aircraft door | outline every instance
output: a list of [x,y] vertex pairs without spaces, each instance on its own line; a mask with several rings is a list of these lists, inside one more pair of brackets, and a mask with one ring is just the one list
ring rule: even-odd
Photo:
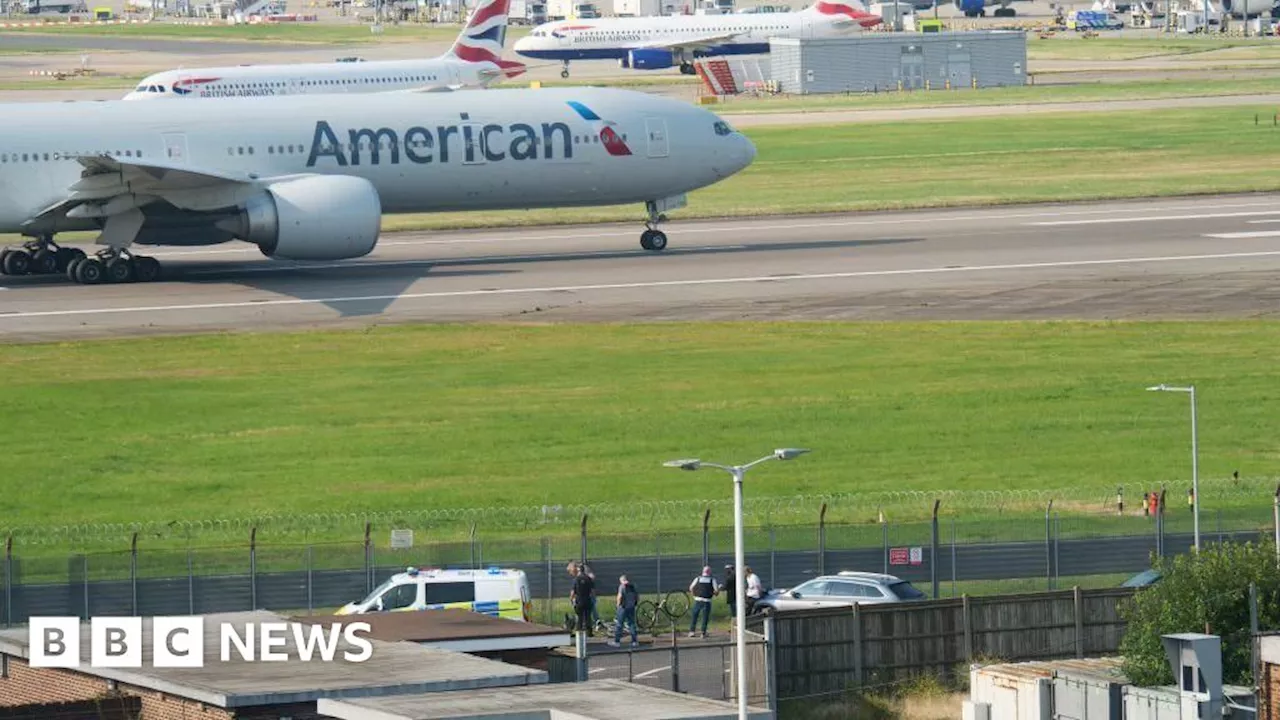
[[287,85],[287,95],[295,95],[302,94],[303,90],[302,81],[298,78],[289,78]]
[[662,118],[646,118],[647,153],[649,158],[663,158],[668,156],[669,148],[666,121]]
[[186,164],[188,159],[187,136],[183,133],[164,133],[162,137],[165,148],[165,156],[168,161],[177,164]]

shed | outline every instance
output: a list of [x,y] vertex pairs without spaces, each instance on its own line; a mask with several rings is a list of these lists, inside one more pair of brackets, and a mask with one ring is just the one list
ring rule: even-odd
[[782,92],[791,94],[873,92],[926,89],[963,89],[1024,85],[1026,81],[1027,52],[1025,31],[992,30],[988,31],[911,33],[863,33],[848,37],[828,38],[774,38],[770,40],[770,79]]

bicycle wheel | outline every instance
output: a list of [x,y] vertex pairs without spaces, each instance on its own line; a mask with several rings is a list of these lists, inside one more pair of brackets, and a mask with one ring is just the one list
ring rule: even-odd
[[638,629],[651,635],[658,619],[658,612],[657,607],[652,601],[644,600],[637,605],[636,619]]
[[666,597],[663,606],[664,612],[673,620],[678,621],[688,613],[690,605],[690,596],[688,592],[682,591],[670,591]]

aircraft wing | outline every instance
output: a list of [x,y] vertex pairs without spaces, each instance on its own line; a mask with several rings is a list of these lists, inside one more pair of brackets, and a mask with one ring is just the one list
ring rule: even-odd
[[270,182],[249,174],[235,174],[205,170],[172,162],[121,158],[108,155],[84,155],[74,158],[84,167],[79,180],[67,188],[68,194],[66,198],[43,210],[25,223],[30,227],[55,227],[63,218],[107,218],[162,200],[179,207],[200,210],[234,206],[247,194]]
[[650,42],[638,45],[633,49],[668,49],[674,51],[686,50],[690,51],[712,47],[735,38],[742,33],[733,32],[702,36],[684,40],[667,42],[663,41]]

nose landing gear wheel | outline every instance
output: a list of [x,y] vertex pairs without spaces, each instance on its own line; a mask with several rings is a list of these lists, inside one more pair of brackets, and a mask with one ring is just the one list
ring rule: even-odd
[[653,251],[661,251],[665,249],[668,241],[665,233],[654,229],[647,229],[642,233],[640,241],[641,247],[646,250]]

